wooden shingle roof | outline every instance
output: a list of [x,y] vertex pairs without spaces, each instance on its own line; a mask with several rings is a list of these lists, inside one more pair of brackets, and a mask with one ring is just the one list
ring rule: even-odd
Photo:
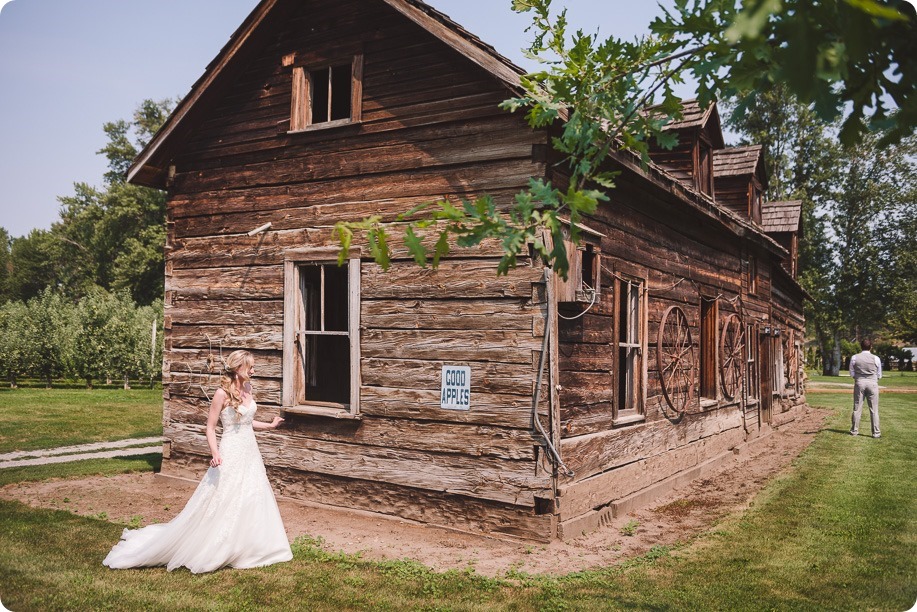
[[762,205],[762,227],[766,233],[791,232],[795,232],[799,230],[801,219],[801,214],[802,202],[798,200],[789,201],[767,202]]
[[714,176],[727,176],[750,175],[754,173],[760,160],[763,156],[763,145],[757,145],[730,147],[714,151]]
[[[713,145],[714,149],[720,149],[724,147],[721,124],[716,103],[712,102],[706,109],[702,108],[697,99],[682,100],[682,119],[676,119],[664,126],[664,131],[676,131],[692,129],[698,130],[707,128]],[[652,115],[658,106],[647,108],[648,113]]]

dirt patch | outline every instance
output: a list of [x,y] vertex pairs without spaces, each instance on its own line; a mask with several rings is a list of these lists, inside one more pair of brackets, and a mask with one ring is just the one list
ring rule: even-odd
[[[783,470],[808,446],[831,412],[807,407],[798,411],[797,418],[733,457],[715,475],[688,484],[655,501],[652,506],[621,517],[596,531],[569,541],[538,544],[467,534],[373,514],[280,500],[280,506],[290,540],[303,535],[320,541],[326,550],[360,553],[367,559],[413,559],[437,570],[473,568],[480,574],[494,576],[513,570],[530,573],[558,574],[604,566],[647,553],[655,546],[671,546],[692,539],[729,514],[743,510],[765,483]],[[0,489],[0,498],[19,500],[34,507],[53,508],[136,526],[172,520],[188,500],[197,483],[160,479],[149,473],[13,484]]]

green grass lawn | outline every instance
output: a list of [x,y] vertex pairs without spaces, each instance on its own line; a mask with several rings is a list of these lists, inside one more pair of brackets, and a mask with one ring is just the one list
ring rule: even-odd
[[[911,389],[917,391],[917,372],[885,371],[880,382],[880,386],[895,389]],[[836,376],[825,376],[812,370],[807,373],[809,382],[820,383],[842,383],[849,384],[852,388],[853,381],[848,375]]]
[[917,601],[917,488],[914,477],[917,457],[917,394],[899,393],[881,396],[883,439],[849,436],[850,393],[813,393],[809,402],[834,410],[826,427],[788,472],[771,482],[744,513],[731,516],[691,542],[675,548],[656,548],[644,557],[607,568],[552,578],[511,573],[499,579],[484,578],[469,570],[437,573],[409,560],[380,563],[321,549],[320,542],[301,540],[294,544],[294,561],[267,568],[241,571],[227,570],[197,577],[182,569],[170,573],[161,568],[111,572],[100,563],[124,526],[59,511],[30,509],[16,502],[0,502],[0,599],[7,608],[18,611],[106,609],[187,610],[307,609],[438,610],[908,610]]
[[130,438],[162,435],[162,389],[64,389],[0,388],[0,453],[22,450],[31,450]]

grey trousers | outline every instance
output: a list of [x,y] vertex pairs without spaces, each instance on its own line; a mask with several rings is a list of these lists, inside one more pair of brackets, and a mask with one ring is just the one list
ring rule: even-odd
[[859,426],[862,413],[862,408],[864,397],[868,403],[871,421],[872,430],[872,434],[875,438],[880,435],[879,417],[879,392],[877,379],[872,378],[866,378],[862,379],[856,379],[854,385],[854,406],[852,416],[852,423],[851,434],[858,435]]

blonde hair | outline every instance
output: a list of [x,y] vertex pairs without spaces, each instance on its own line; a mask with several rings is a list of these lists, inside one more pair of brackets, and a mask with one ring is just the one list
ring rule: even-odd
[[226,392],[229,404],[236,412],[239,416],[239,407],[242,402],[241,392],[233,384],[239,371],[247,373],[254,363],[254,358],[252,354],[244,350],[238,350],[233,352],[226,358],[223,372],[221,373],[220,384],[220,388]]

